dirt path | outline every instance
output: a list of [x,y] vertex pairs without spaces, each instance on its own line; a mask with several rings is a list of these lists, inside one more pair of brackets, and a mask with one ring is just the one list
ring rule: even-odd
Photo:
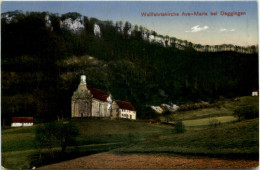
[[130,169],[135,168],[135,169],[140,168],[150,168],[148,169],[155,168],[254,168],[259,166],[259,161],[241,160],[229,160],[213,158],[198,158],[186,156],[173,155],[157,154],[124,154],[122,155],[105,152],[107,153],[101,153],[83,157],[72,160],[54,164],[45,166],[39,169],[74,169],[97,168],[107,169],[122,168],[126,168]]

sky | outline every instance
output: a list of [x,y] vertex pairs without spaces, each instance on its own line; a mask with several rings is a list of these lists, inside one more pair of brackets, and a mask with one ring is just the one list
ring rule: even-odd
[[[101,20],[124,21],[122,22],[128,21],[134,25],[141,25],[151,30],[155,30],[158,34],[167,35],[198,44],[207,45],[231,44],[243,46],[254,45],[258,45],[258,5],[256,1],[174,1],[101,1],[34,1],[3,1],[1,7],[1,12],[4,12],[17,10],[28,11],[47,11],[54,13],[63,14],[69,12],[78,12],[84,16],[97,18]],[[142,12],[151,13],[174,13],[175,15],[179,14],[179,16],[142,16]],[[226,12],[239,12],[245,14],[238,16],[236,15],[232,16],[222,15],[221,11]],[[207,16],[195,16],[194,17],[194,12],[207,13]],[[211,15],[211,12],[217,12],[217,15]],[[193,14],[193,15],[187,16],[183,16],[188,13]]]

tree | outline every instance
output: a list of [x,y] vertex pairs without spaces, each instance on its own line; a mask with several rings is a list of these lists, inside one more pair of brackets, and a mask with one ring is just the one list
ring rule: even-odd
[[167,124],[168,123],[172,113],[168,110],[167,110],[163,112],[163,115],[166,119]]
[[171,37],[170,39],[171,43],[171,46],[174,47],[175,47],[176,42],[176,38],[175,37]]
[[186,40],[183,41],[185,45],[185,47],[188,47],[188,41]]
[[183,125],[182,121],[177,121],[175,129],[176,131],[176,133],[184,133],[186,131],[185,128],[184,123]]
[[122,30],[123,28],[122,29],[123,25],[123,22],[121,21],[119,21],[119,24],[120,32],[124,31]]
[[138,25],[135,25],[134,27],[134,31],[138,31]]
[[71,18],[71,19],[75,20],[81,17],[82,15],[80,13],[74,12],[69,12],[67,13],[62,15],[61,18],[63,20],[67,18]]
[[205,52],[209,52],[209,45],[204,46],[206,47],[205,50]]
[[56,134],[57,124],[54,122],[49,122],[51,123],[46,123],[42,125],[37,126],[36,131],[35,140],[36,138],[36,147],[39,149],[47,148],[51,157],[53,158],[54,156],[53,152],[53,148],[56,142]]
[[169,37],[167,34],[165,37],[165,43],[166,47],[168,47]]
[[233,115],[237,117],[238,117],[238,121],[240,121],[244,119],[251,119],[259,117],[258,111],[259,112],[257,107],[253,106],[249,106],[243,105],[239,107],[234,111]]
[[64,122],[50,122],[44,124],[37,127],[36,132],[36,144],[37,148],[41,149],[44,148],[48,148],[50,156],[53,157],[53,149],[58,143],[61,147],[61,150],[63,154],[67,151],[66,150],[67,146],[72,145],[70,146],[74,145],[75,147],[76,143],[75,138],[79,135],[79,131],[77,127],[73,123],[69,122],[68,123]]
[[151,31],[151,33],[154,37],[154,39],[156,39],[157,33],[156,31]]
[[130,30],[132,26],[130,22],[126,21],[124,27],[124,33],[127,34],[129,30]]
[[65,153],[67,146],[71,145],[75,145],[76,143],[75,139],[79,134],[79,129],[75,125],[70,122],[68,123],[63,123],[59,125],[56,135],[56,137],[59,141],[62,151],[62,153]]
[[139,30],[141,33],[141,34],[143,38],[144,29],[145,28],[141,25],[139,26]]
[[192,42],[188,42],[188,44],[189,48],[193,48],[193,43]]
[[257,46],[253,45],[249,48],[251,49],[251,53],[256,53],[257,49],[256,51],[256,47]]

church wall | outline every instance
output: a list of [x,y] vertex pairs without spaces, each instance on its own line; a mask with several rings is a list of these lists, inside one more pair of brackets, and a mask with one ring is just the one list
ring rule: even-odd
[[110,113],[108,112],[107,107],[108,106],[107,102],[101,102],[101,113],[103,117],[110,117]]
[[90,108],[91,107],[88,103],[88,102],[83,100],[80,100],[76,101],[72,101],[71,104],[72,117],[91,117]]
[[92,99],[92,116],[95,117],[109,117],[110,115],[107,111],[107,102],[103,102],[99,100],[95,99]]
[[105,115],[103,107],[104,106],[102,102],[100,102],[100,113],[101,117],[105,117]]
[[72,107],[72,117],[81,117],[81,115],[79,113],[79,104],[77,102],[73,101],[72,104],[73,102]]
[[74,108],[75,106],[75,102],[73,101],[71,101],[71,116],[74,117],[75,117],[75,112]]
[[72,101],[71,110],[72,108],[72,117],[80,117],[79,111],[77,110],[79,110],[78,107],[78,103],[74,101]]
[[112,118],[118,118],[119,116],[119,109],[118,105],[114,102],[113,101],[112,108]]
[[92,99],[92,116],[95,117],[100,117],[99,106],[99,101],[94,99]]
[[104,103],[102,103],[101,106],[102,112],[104,117],[110,117],[110,114],[107,108],[108,107],[108,103],[106,102]]

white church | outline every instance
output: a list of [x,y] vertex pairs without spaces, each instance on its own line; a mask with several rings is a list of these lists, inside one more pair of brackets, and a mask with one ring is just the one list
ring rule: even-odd
[[85,75],[81,75],[81,79],[77,89],[73,94],[71,101],[71,117],[73,118],[78,117],[90,117],[109,118],[113,119],[118,118],[130,119],[135,120],[136,118],[136,111],[135,109],[130,102],[121,101],[117,100],[113,100],[111,94],[107,94],[99,90],[87,85],[86,81],[86,77]]

